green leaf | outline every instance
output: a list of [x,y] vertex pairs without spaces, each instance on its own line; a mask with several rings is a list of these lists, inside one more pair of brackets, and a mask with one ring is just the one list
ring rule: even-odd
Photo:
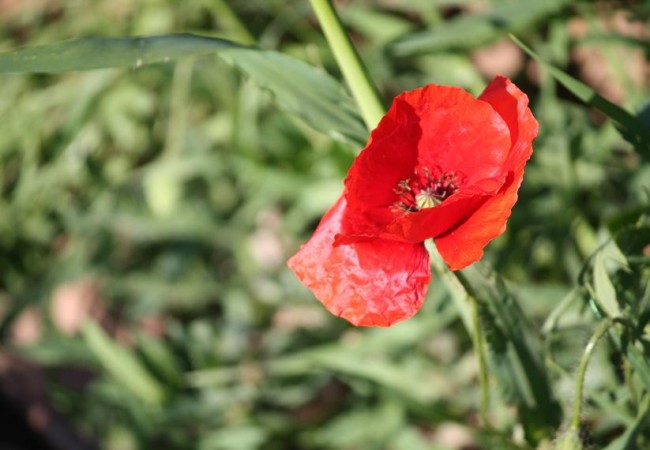
[[484,45],[510,31],[524,31],[536,22],[556,12],[571,2],[567,0],[539,0],[534,2],[512,1],[494,2],[489,10],[480,13],[469,15],[463,15],[450,21],[436,24],[434,28],[409,35],[395,42],[390,48],[396,56],[407,56],[444,50],[465,50]]
[[240,426],[234,426],[217,430],[207,434],[202,437],[197,446],[198,450],[236,450],[259,449],[264,443],[267,438],[267,432],[263,429],[259,427],[251,425],[242,425]]
[[103,367],[115,380],[147,403],[159,406],[164,401],[165,393],[163,388],[140,363],[133,353],[113,342],[107,334],[93,322],[87,321],[82,328],[82,335],[89,348]]
[[315,129],[336,138],[344,137],[361,144],[365,143],[368,133],[352,101],[344,91],[340,84],[326,74],[300,61],[291,58],[278,52],[249,49],[234,49],[220,54],[223,58],[231,62],[250,77],[257,85],[270,91],[279,105],[303,119]]
[[[267,364],[267,369],[273,377],[295,377],[323,370],[374,383],[410,404],[426,408],[433,414],[431,404],[444,396],[446,387],[438,383],[413,383],[419,376],[421,369],[416,362],[418,357],[408,358],[403,356],[400,364],[395,364],[394,359],[388,358],[387,354],[403,355],[423,341],[435,331],[449,325],[457,316],[453,308],[446,308],[429,317],[421,316],[410,320],[407,326],[394,327],[389,329],[368,330],[353,345],[323,345],[275,359]],[[212,377],[208,372],[193,374],[194,381],[208,380]],[[449,419],[447,412],[443,419]]]
[[646,389],[650,391],[650,365],[648,362],[647,356],[642,352],[632,343],[627,343],[621,348],[630,363],[639,376],[640,380],[644,384]]
[[630,335],[629,329],[622,329],[618,331],[614,328],[610,334],[611,340],[617,350],[620,351],[629,362],[631,366],[636,372],[640,381],[644,386],[646,390],[650,391],[650,365],[648,362],[648,355],[637,347],[635,337]]
[[325,347],[304,351],[288,357],[274,360],[268,367],[271,374],[276,377],[301,375],[319,370],[324,370],[359,379],[367,380],[391,392],[398,397],[411,404],[422,406],[429,405],[442,397],[443,393],[441,386],[416,383],[410,381],[418,378],[419,368],[403,364],[396,364],[386,358],[374,356],[362,350],[333,346],[323,346]]
[[605,265],[605,257],[603,252],[599,251],[595,256],[593,266],[594,288],[597,303],[607,314],[611,318],[619,317],[621,313],[617,300],[616,291],[607,271]]
[[[542,347],[539,334],[531,329],[519,307],[501,279],[488,266],[476,264],[456,274],[464,280],[463,285],[469,294],[477,299],[481,307],[479,312],[486,339],[489,345],[488,356],[500,387],[508,401],[515,403],[519,407],[528,440],[532,442],[539,442],[542,438],[550,436],[561,419],[559,406],[552,393],[543,359]],[[455,292],[455,297],[464,297],[464,293]]]
[[208,54],[220,49],[242,47],[237,43],[221,39],[185,34],[142,37],[98,38],[86,38],[61,42],[53,44],[0,53],[0,73],[58,73],[109,68],[138,68],[146,64],[169,61],[183,57]]
[[313,437],[321,448],[385,448],[387,442],[398,433],[403,425],[404,419],[403,406],[393,401],[386,401],[368,408],[358,408],[351,411],[347,411],[317,429]]
[[[546,62],[530,48],[513,35],[509,35],[511,39],[523,50],[531,57],[541,64],[560,83],[582,101],[591,106],[598,109],[611,119],[622,136],[637,147],[647,149],[650,145],[650,129],[646,127],[643,123],[628,111],[602,97],[585,84],[559,69]],[[647,158],[650,154],[645,154]]]
[[248,47],[226,40],[189,34],[176,34],[146,37],[88,38],[0,53],[0,73],[57,73],[109,68],[138,68],[146,64],[171,61],[178,58],[218,53],[249,76],[256,84],[272,93],[278,105],[299,117],[315,129],[336,138],[344,138],[361,145],[366,141],[368,133],[359,116],[356,107],[341,85],[329,75],[303,62],[277,52]]
[[557,450],[583,450],[584,446],[578,432],[573,429],[568,429],[561,435],[560,435],[554,448]]
[[143,333],[136,334],[137,342],[137,350],[143,361],[154,375],[163,383],[167,386],[174,387],[180,386],[181,382],[181,373],[179,365],[175,359],[173,352],[165,342],[151,337]]
[[650,395],[646,394],[639,406],[636,419],[633,424],[628,427],[623,434],[609,444],[604,450],[632,450],[638,448],[635,440],[640,430],[640,428],[646,419],[647,415],[650,410]]

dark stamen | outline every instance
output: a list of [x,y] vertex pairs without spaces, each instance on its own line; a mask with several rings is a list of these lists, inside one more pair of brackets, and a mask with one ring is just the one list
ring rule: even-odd
[[419,211],[423,209],[435,207],[458,190],[456,183],[456,175],[452,172],[444,173],[440,176],[436,178],[432,176],[428,168],[424,167],[419,172],[416,167],[413,177],[402,180],[398,182],[395,192],[400,198],[394,205],[397,211],[409,213]]

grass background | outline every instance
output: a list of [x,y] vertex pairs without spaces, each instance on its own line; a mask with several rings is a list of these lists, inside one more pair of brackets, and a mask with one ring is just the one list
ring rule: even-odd
[[[459,0],[417,1],[337,1],[337,7],[387,105],[395,94],[429,83],[454,84],[477,94],[497,72],[509,76],[528,94],[541,129],[507,233],[489,245],[484,260],[502,276],[538,346],[534,347],[562,411],[546,411],[556,424],[531,435],[531,422],[507,378],[494,375],[489,430],[477,425],[479,398],[476,359],[453,292],[443,278],[434,278],[423,310],[412,319],[390,329],[356,329],[325,312],[288,270],[284,262],[312,232],[323,212],[339,194],[346,171],[360,147],[355,140],[314,130],[253,76],[241,74],[236,60],[206,55],[131,67],[64,74],[2,75],[0,85],[0,293],[0,393],[17,413],[50,448],[289,449],[464,449],[551,448],[570,418],[579,361],[599,318],[616,309],[631,323],[622,341],[604,340],[589,365],[582,421],[583,441],[594,448],[645,448],[649,435],[643,364],[649,351],[645,338],[650,227],[647,220],[650,148],[619,132],[602,112],[586,106],[506,37],[512,31],[544,59],[647,122],[649,8],[644,2]],[[0,0],[0,51],[88,36],[114,37],[196,32],[279,51],[342,79],[306,0],[265,0],[21,1]],[[491,346],[511,341],[491,336]]]

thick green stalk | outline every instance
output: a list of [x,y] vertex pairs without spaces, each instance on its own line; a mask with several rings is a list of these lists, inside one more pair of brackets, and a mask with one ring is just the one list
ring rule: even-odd
[[358,54],[349,37],[345,32],[338,16],[330,0],[309,0],[312,6],[331,49],[354,97],[357,102],[366,125],[371,130],[375,128],[385,111],[379,98],[377,91],[368,74]]

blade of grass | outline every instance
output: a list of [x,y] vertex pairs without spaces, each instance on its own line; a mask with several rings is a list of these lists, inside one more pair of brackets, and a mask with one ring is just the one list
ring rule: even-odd
[[641,427],[645,421],[650,410],[650,395],[646,394],[641,402],[640,406],[639,406],[636,419],[632,425],[628,427],[622,435],[610,443],[604,450],[631,450],[637,448],[636,438],[641,429]]
[[510,400],[519,406],[528,441],[535,443],[552,434],[559,421],[559,406],[553,396],[541,353],[541,344],[538,336],[527,327],[525,318],[501,279],[484,265],[479,266],[475,265],[456,273],[467,293],[477,299],[483,332],[489,345],[488,350],[495,376],[503,391],[510,394]]
[[[643,148],[647,151],[650,146],[650,130],[631,113],[601,96],[585,84],[556,67],[548,63],[516,37],[510,33],[509,37],[525,52],[532,58],[540,64],[561,84],[583,102],[599,110],[612,120],[614,124],[624,138],[628,140],[639,148]],[[646,154],[645,157],[650,157],[650,154]]]
[[344,137],[356,143],[365,144],[368,133],[351,98],[347,95],[341,85],[333,78],[300,61],[291,58],[278,52],[246,49],[232,49],[222,53],[221,57],[229,61],[249,76],[258,85],[272,93],[276,102],[285,109],[301,118],[315,129],[337,138]]
[[367,132],[352,100],[338,82],[327,74],[305,63],[278,52],[245,46],[226,40],[189,34],[173,34],[147,37],[87,38],[0,53],[0,73],[59,73],[110,68],[138,68],[146,64],[165,62],[177,59],[216,53],[244,72],[258,85],[272,93],[279,106],[302,119],[314,129],[339,139],[345,139],[361,145],[367,140]]
[[234,42],[221,39],[187,34],[175,34],[145,37],[86,38],[0,53],[0,73],[58,73],[109,68],[138,68],[146,64],[165,62],[184,57],[208,54],[220,49],[229,48],[241,48],[242,46]]
[[503,2],[491,2],[486,11],[472,14],[462,14],[456,17],[438,24],[433,28],[409,34],[397,40],[389,47],[396,56],[405,57],[421,54],[453,50],[468,50],[485,45],[501,37],[508,31],[526,31],[534,24],[554,14],[569,4],[569,0],[539,0],[534,2],[511,1]]
[[82,331],[82,337],[101,365],[115,380],[147,403],[155,405],[161,405],[166,397],[164,389],[147,371],[140,363],[133,353],[113,342],[107,334],[93,322],[85,322]]

